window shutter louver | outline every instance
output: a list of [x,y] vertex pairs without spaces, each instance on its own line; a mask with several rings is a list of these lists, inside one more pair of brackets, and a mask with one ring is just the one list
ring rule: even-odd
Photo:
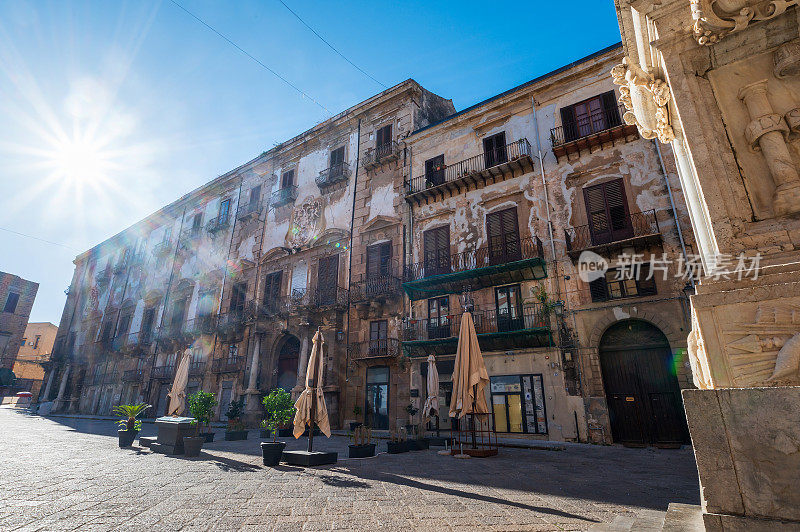
[[562,122],[562,126],[564,138],[564,142],[568,142],[578,138],[573,106],[569,107],[561,108],[560,111]]
[[604,276],[589,283],[590,294],[593,302],[602,302],[608,300],[608,293],[607,289],[606,280]]
[[610,127],[614,127],[621,124],[616,96],[615,92],[612,90],[601,95],[601,99],[607,126]]
[[657,292],[656,288],[655,277],[647,279],[650,271],[650,263],[645,263],[640,265],[639,279],[636,284],[637,284],[638,295],[642,296],[655,295]]

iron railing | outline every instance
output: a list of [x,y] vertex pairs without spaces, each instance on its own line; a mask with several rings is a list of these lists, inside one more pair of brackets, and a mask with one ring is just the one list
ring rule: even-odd
[[122,378],[123,381],[126,382],[138,381],[142,379],[143,373],[143,369],[135,369],[129,370],[124,371]]
[[236,309],[219,315],[216,322],[216,332],[224,338],[229,339],[238,338],[243,332],[247,316],[243,307],[241,310]]
[[259,199],[258,201],[249,201],[239,205],[237,212],[237,219],[240,219],[248,217],[252,215],[258,215],[261,211],[263,202]]
[[593,225],[589,224],[579,226],[565,230],[566,246],[567,250],[575,252],[597,246],[634,238],[658,234],[660,231],[655,209],[646,211],[634,213],[610,221],[605,218]]
[[188,241],[193,240],[202,236],[203,232],[203,225],[193,226],[193,225],[183,229],[180,236],[182,241]]
[[165,256],[172,252],[173,246],[171,239],[166,239],[156,244],[153,248],[153,252],[154,256],[159,257]]
[[413,178],[406,182],[406,194],[413,194],[451,182],[463,179],[493,167],[525,157],[530,157],[532,153],[531,146],[527,139],[523,138],[511,143],[452,164],[443,164],[429,173]]
[[270,204],[274,207],[283,205],[294,202],[297,198],[298,192],[298,186],[287,186],[277,190],[272,194]]
[[224,358],[214,359],[212,362],[212,373],[235,373],[243,370],[245,358],[244,356],[229,356]]
[[562,125],[551,129],[551,145],[555,147],[584,138],[588,137],[595,134],[615,128],[624,124],[621,118],[626,111],[624,105],[620,105],[609,109],[599,109],[592,112],[588,115],[580,118],[574,122],[566,125]]
[[398,158],[400,149],[399,144],[395,141],[391,141],[367,150],[363,157],[363,162],[364,166],[368,166],[378,164],[386,160]]
[[226,215],[227,216],[218,216],[213,218],[207,222],[206,227],[206,231],[212,234],[225,230],[230,226],[230,216]]
[[432,256],[421,262],[405,265],[403,277],[404,282],[419,280],[431,276],[466,271],[534,258],[543,258],[543,246],[538,236],[526,239],[511,241],[505,241],[499,245],[486,246],[450,255],[441,254]]
[[114,384],[118,382],[119,382],[119,374],[115,371],[116,372],[107,373],[103,375],[103,383],[106,384]]
[[349,163],[343,162],[341,163],[335,164],[320,172],[318,176],[315,179],[317,185],[322,188],[332,185],[338,182],[348,180],[350,173]]
[[205,373],[206,365],[207,367],[206,361],[190,361],[189,366],[189,376],[197,376],[201,375]]
[[[477,310],[472,314],[477,335],[484,334],[510,332],[540,328],[549,326],[548,314],[540,304],[530,304],[511,311],[498,311],[497,309]],[[446,339],[458,337],[462,315],[462,312],[439,317],[413,320],[406,319],[403,324],[403,341],[412,341]]]
[[213,335],[216,330],[216,316],[212,314],[204,314],[198,316],[195,318],[187,321],[183,327],[183,331],[187,334],[193,337],[198,337],[202,335]]
[[321,287],[301,289],[293,289],[288,298],[288,302],[290,309],[308,308],[323,308],[335,306],[347,306],[348,290],[342,287],[336,286],[330,287]]
[[270,297],[268,301],[259,302],[257,301],[247,301],[247,313],[248,317],[256,319],[284,315],[289,312],[290,306],[287,297]]
[[174,363],[169,365],[155,366],[152,368],[151,377],[153,379],[166,379],[168,380],[173,378],[176,370]]
[[384,338],[380,339],[375,339],[361,342],[357,342],[350,345],[350,350],[351,358],[355,360],[375,358],[396,357],[400,355],[401,349],[400,339],[395,338]]
[[[396,297],[402,293],[402,281],[400,277],[390,272],[390,273],[379,275],[361,275],[358,281],[351,284],[350,295],[352,303],[358,303],[378,299]],[[393,267],[391,271],[396,270]]]
[[110,281],[112,274],[113,269],[111,266],[107,266],[101,271],[97,275],[96,280],[98,284],[102,285],[106,284]]

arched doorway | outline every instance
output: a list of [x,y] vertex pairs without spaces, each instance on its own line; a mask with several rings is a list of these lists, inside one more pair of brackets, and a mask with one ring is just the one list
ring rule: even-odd
[[289,392],[297,385],[297,372],[299,360],[300,346],[299,340],[294,336],[289,335],[285,338],[280,348],[277,363],[277,386]]
[[667,339],[658,328],[643,320],[625,320],[613,325],[604,334],[599,345],[599,354],[613,437],[615,442],[631,445],[642,445],[653,444],[661,446],[678,445],[690,441],[677,378],[675,361]]

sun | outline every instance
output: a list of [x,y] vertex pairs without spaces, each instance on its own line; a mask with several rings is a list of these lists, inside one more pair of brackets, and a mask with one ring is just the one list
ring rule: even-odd
[[75,139],[65,139],[59,142],[54,148],[51,157],[55,172],[62,178],[76,184],[92,184],[104,179],[110,162],[99,143],[86,139],[77,138]]

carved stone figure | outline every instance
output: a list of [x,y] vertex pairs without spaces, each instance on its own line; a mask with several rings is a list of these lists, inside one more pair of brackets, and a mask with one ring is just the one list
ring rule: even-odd
[[748,110],[751,120],[745,131],[745,137],[753,150],[762,152],[776,188],[773,197],[773,208],[776,215],[781,216],[800,211],[800,177],[792,159],[787,142],[790,129],[783,117],[774,112],[767,96],[767,80],[761,80],[745,86],[740,89],[738,96],[744,103]]
[[798,4],[799,0],[691,0],[692,17],[694,21],[692,29],[696,41],[701,45],[710,45],[714,44],[729,34],[744,30],[750,23],[772,19],[782,14],[790,7]]
[[669,113],[667,105],[671,98],[669,87],[663,80],[655,78],[626,56],[622,63],[614,67],[611,71],[613,82],[620,86],[620,102],[625,105],[627,111],[622,118],[627,124],[636,125],[642,137],[649,139],[656,137],[663,143],[670,143],[674,138],[674,133],[669,121]]
[[309,245],[313,239],[321,234],[324,228],[323,207],[323,200],[319,198],[308,200],[295,208],[292,214],[290,226],[285,239],[287,247],[294,248],[300,248]]
[[697,328],[693,327],[687,339],[687,348],[688,356],[692,371],[693,381],[696,387],[700,389],[709,389],[713,388],[708,367],[708,359],[702,339]]
[[772,375],[768,380],[770,382],[779,382],[789,384],[800,382],[800,333],[798,333],[783,344],[777,355],[775,368]]

